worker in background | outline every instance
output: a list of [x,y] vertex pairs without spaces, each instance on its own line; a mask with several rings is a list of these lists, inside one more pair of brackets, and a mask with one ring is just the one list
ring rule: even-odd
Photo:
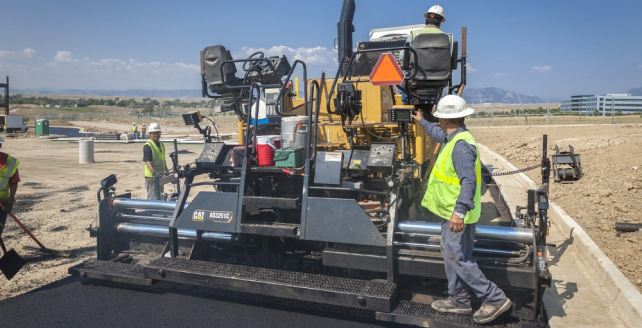
[[[441,23],[446,21],[444,14],[444,9],[439,5],[434,5],[428,9],[428,11],[424,13],[425,21],[425,27],[422,28],[416,31],[411,31],[405,43],[411,45],[416,36],[420,34],[435,33],[445,33],[440,29]],[[403,104],[408,104],[408,100],[407,93],[401,90]]]
[[133,139],[136,140],[138,139],[138,132],[137,127],[135,123],[132,123],[132,127],[131,130],[133,135]]
[[144,122],[141,128],[142,139],[146,139],[146,126]]
[[439,125],[432,124],[425,120],[421,111],[414,112],[413,117],[434,140],[442,144],[442,148],[436,160],[430,175],[426,192],[421,204],[442,219],[441,230],[441,249],[448,281],[449,299],[433,301],[432,306],[436,311],[466,314],[472,313],[470,293],[474,293],[483,303],[481,307],[473,316],[475,322],[481,324],[492,321],[511,308],[512,304],[501,289],[487,279],[481,271],[472,256],[475,237],[475,228],[481,212],[481,165],[478,147],[475,140],[465,126],[465,117],[475,112],[468,106],[463,98],[453,95],[447,95],[438,102],[437,109],[433,115],[439,119]]
[[[7,251],[1,238],[7,218],[7,214],[12,211],[15,201],[15,197],[20,179],[18,169],[19,161],[13,157],[3,152],[0,152],[0,202],[4,208],[0,212],[0,246],[2,249],[4,255]],[[5,141],[0,138],[0,149]]]
[[157,123],[151,123],[149,129],[150,139],[145,144],[143,148],[143,160],[145,164],[145,186],[147,193],[147,199],[152,200],[160,200],[160,194],[162,191],[162,186],[158,185],[156,177],[162,174],[162,172],[167,170],[167,166],[165,156],[165,149],[164,144],[160,141],[161,133],[161,126]]

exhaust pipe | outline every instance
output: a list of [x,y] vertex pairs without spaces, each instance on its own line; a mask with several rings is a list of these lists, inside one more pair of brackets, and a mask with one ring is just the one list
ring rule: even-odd
[[343,60],[344,57],[351,58],[353,51],[352,33],[354,32],[353,20],[355,9],[355,4],[354,0],[344,0],[341,13],[340,19],[337,25],[338,35],[337,33],[338,49],[338,61],[341,66],[341,73],[346,74],[347,64]]

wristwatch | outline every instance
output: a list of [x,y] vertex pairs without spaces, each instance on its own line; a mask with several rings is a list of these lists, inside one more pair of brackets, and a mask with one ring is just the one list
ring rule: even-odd
[[455,211],[453,213],[461,219],[464,219],[465,216],[466,215]]

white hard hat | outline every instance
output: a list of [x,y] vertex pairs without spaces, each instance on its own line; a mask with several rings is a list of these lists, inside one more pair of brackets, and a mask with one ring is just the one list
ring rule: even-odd
[[424,12],[424,17],[428,17],[429,14],[434,14],[438,15],[442,17],[442,22],[445,22],[446,20],[445,16],[444,15],[444,9],[439,5],[433,5],[425,14]]
[[474,109],[467,106],[466,101],[462,98],[458,96],[454,95],[447,95],[440,100],[437,106],[437,110],[433,113],[434,117],[448,119],[455,118],[459,118],[468,116],[474,113]]
[[151,123],[148,130],[149,133],[156,132],[161,132],[161,128],[159,124],[157,123]]
[[133,123],[131,124],[135,125],[137,124]]

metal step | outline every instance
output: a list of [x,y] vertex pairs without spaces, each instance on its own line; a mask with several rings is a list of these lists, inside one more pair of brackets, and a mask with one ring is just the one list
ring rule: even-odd
[[299,208],[300,202],[300,198],[291,198],[275,197],[253,196],[243,196],[243,204],[247,206],[254,206],[260,208],[268,208],[291,209],[295,209]]
[[290,238],[294,238],[298,236],[298,230],[300,229],[300,225],[296,224],[275,224],[253,223],[241,223],[241,233],[246,234],[256,234],[266,236],[283,237]]
[[151,286],[153,283],[152,279],[146,278],[144,275],[144,270],[143,266],[115,262],[101,261],[93,259],[72,267],[68,268],[68,273],[82,277],[86,277],[96,279],[145,286]]
[[192,260],[163,258],[154,261],[145,266],[145,277],[153,279],[217,288],[249,293],[273,296],[369,310],[389,312],[392,308],[392,300],[396,297],[397,291],[396,284],[372,280],[368,281],[363,280],[314,274],[246,266]]
[[472,314],[468,315],[448,313],[444,313],[434,310],[430,304],[416,302],[405,300],[401,300],[396,303],[393,311],[388,313],[384,312],[377,312],[376,315],[377,320],[424,327],[434,327],[438,328],[453,327],[488,327],[517,328],[522,327],[520,319],[514,316],[511,316],[509,311],[488,324],[480,325],[474,322]]

